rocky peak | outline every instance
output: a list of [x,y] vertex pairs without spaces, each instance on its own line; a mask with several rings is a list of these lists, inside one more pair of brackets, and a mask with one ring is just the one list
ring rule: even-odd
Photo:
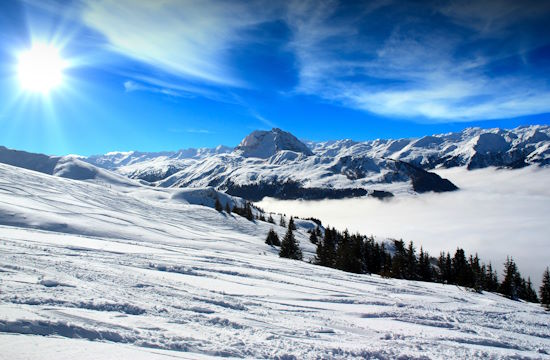
[[243,156],[248,157],[268,158],[280,151],[287,150],[305,154],[306,155],[313,155],[312,151],[303,143],[290,133],[274,127],[271,131],[264,131],[258,130],[254,131],[244,138],[236,148],[236,150],[241,152]]

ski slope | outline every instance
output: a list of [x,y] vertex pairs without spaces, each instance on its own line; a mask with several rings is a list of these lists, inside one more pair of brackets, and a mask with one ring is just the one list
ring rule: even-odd
[[[93,180],[83,181],[61,178],[0,164],[0,357],[8,359],[92,359],[103,358],[148,359],[263,358],[273,359],[424,358],[440,359],[457,358],[550,358],[550,315],[537,305],[507,300],[496,294],[478,294],[459,287],[350,274],[301,262],[278,258],[276,250],[264,244],[264,238],[271,225],[217,212],[209,207],[191,204],[183,196],[173,195],[178,189],[163,189]],[[298,236],[307,261],[313,256],[314,248],[303,229],[312,223],[297,220]],[[286,229],[274,226],[281,237]]]

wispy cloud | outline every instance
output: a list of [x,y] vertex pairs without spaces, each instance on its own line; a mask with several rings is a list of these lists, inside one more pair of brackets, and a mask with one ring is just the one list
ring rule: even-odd
[[[100,0],[86,2],[82,8],[84,23],[104,36],[112,50],[153,67],[165,76],[142,75],[130,76],[127,91],[147,91],[178,97],[200,96],[219,101],[236,103],[229,91],[239,88],[255,89],[254,79],[243,80],[242,75],[246,71],[230,61],[232,51],[261,42],[261,38],[252,40],[245,32],[274,19],[286,25],[291,37],[285,49],[294,54],[299,84],[285,95],[301,94],[313,95],[328,102],[385,116],[431,122],[465,121],[504,118],[550,112],[550,86],[546,78],[538,74],[528,55],[533,49],[550,44],[550,39],[539,31],[544,20],[550,13],[550,4],[534,0],[527,0],[520,3],[510,0],[424,2],[416,4],[386,0],[357,3],[334,0],[300,0],[280,2],[251,1],[241,2],[174,0],[153,1],[137,0]],[[244,102],[251,115],[267,126],[274,126],[273,122],[259,114]],[[514,70],[498,70],[499,63],[514,62]]]
[[209,130],[205,129],[185,129],[184,131],[188,133],[203,134],[212,134],[213,132]]
[[254,110],[250,110],[250,112],[254,118],[255,118],[261,122],[261,123],[270,128],[276,128],[277,126],[275,123],[266,118],[255,111]]
[[[484,2],[484,6],[463,6],[450,3],[425,9],[442,18],[443,25],[431,22],[431,16],[426,20],[413,12],[404,16],[398,10],[405,11],[403,4],[394,6],[395,14],[385,8],[387,2],[374,3],[360,14],[348,14],[344,22],[340,13],[340,4],[333,1],[318,2],[314,1],[306,2],[301,1],[289,7],[287,20],[293,31],[294,37],[291,47],[298,58],[300,82],[295,91],[317,96],[342,105],[391,117],[420,118],[430,121],[464,121],[513,117],[550,111],[550,88],[546,82],[534,79],[528,71],[512,75],[494,74],[490,73],[490,64],[541,45],[541,40],[519,42],[510,33],[518,21],[513,9],[524,22],[548,12],[545,5],[534,12],[534,5],[541,2],[531,2],[507,6],[501,2]],[[394,22],[392,32],[371,34],[361,32],[362,25],[383,15]],[[526,38],[537,37],[536,34],[524,34]],[[502,40],[512,39],[511,43]]]
[[103,34],[108,41],[111,49],[124,55],[133,58],[179,77],[226,86],[246,86],[236,75],[227,63],[228,53],[234,45],[240,41],[240,31],[261,21],[266,8],[259,7],[252,4],[229,3],[209,0],[201,1],[166,0],[162,1],[130,0],[101,0],[87,2],[83,14],[85,24]]
[[123,83],[124,88],[126,92],[143,91],[158,93],[174,97],[181,97],[192,98],[196,96],[191,93],[184,92],[182,91],[178,91],[167,88],[156,87],[135,82],[136,81],[128,80]]
[[207,129],[187,128],[184,129],[180,128],[171,128],[167,130],[174,133],[182,133],[201,134],[215,134],[215,132],[211,130]]

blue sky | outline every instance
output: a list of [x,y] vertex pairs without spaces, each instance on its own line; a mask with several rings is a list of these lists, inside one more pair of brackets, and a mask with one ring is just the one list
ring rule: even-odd
[[[419,136],[462,129],[469,126],[500,127],[550,123],[550,34],[546,28],[550,13],[549,1],[370,1],[196,1],[168,0],[161,2],[130,0],[60,1],[36,0],[0,2],[0,144],[8,147],[52,154],[76,153],[85,155],[116,150],[158,151],[223,144],[233,146],[252,130],[279,127],[307,140],[350,138],[357,140]],[[53,44],[69,65],[64,71],[62,84],[46,95],[23,91],[17,77],[18,54],[38,43]]]

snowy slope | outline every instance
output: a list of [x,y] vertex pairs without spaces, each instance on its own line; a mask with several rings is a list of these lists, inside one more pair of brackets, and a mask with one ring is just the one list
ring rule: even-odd
[[[178,189],[112,186],[51,176],[6,165],[0,165],[0,342],[2,356],[11,359],[127,358],[136,359],[176,358],[195,359],[218,357],[300,359],[331,358],[374,358],[378,359],[411,358],[550,358],[550,314],[535,305],[511,301],[494,294],[477,294],[458,287],[351,274],[277,257],[276,250],[262,243],[270,225],[262,222],[252,223],[240,217],[219,213],[210,208],[187,204],[172,198]],[[308,260],[313,254],[313,248],[303,231],[297,234]],[[274,226],[281,236],[285,229]]]
[[117,186],[126,186],[135,187],[140,185],[140,182],[133,180],[110,171],[105,170],[82,160],[83,158],[79,156],[51,156],[10,149],[0,146],[0,163],[6,164],[50,175],[77,180],[83,180]]

